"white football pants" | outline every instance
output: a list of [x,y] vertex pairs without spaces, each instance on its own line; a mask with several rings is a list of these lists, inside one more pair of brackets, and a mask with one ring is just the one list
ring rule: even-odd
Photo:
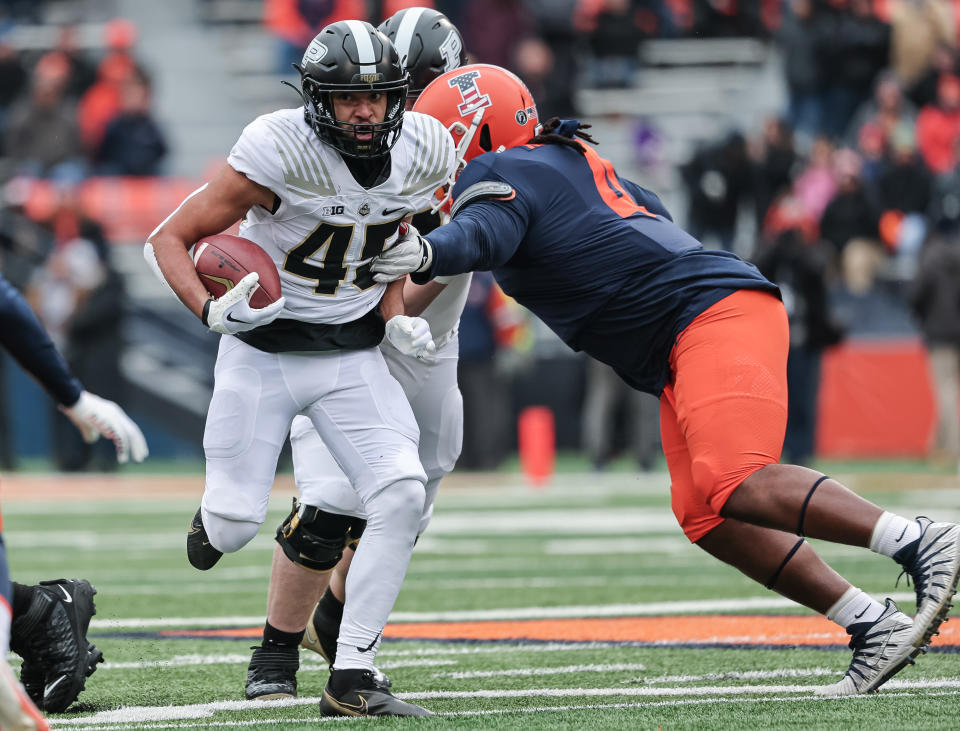
[[[461,451],[463,428],[463,403],[457,384],[458,341],[455,335],[437,351],[433,361],[423,361],[402,354],[386,342],[380,347],[389,371],[399,383],[411,406],[420,431],[419,458],[427,476],[426,498],[418,532],[424,533],[433,513],[433,507],[441,479],[452,470]],[[333,513],[365,518],[366,511],[349,479],[308,418],[296,417],[291,428],[291,440],[295,481],[302,502]]]

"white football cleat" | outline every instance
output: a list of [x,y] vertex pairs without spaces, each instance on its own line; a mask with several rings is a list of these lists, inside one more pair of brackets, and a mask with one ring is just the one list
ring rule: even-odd
[[950,601],[956,591],[960,569],[960,525],[949,523],[936,523],[925,517],[917,517],[921,530],[921,537],[897,552],[894,557],[913,581],[917,598],[917,610],[914,618],[915,636],[913,640],[915,645],[920,646],[928,644],[946,618],[952,605]]
[[888,598],[883,612],[877,621],[860,623],[851,626],[848,630],[852,636],[849,645],[854,652],[851,663],[844,677],[836,683],[814,689],[815,695],[856,695],[874,691],[904,667],[913,664],[913,658],[926,650],[913,644],[914,624],[910,617],[900,612],[896,604]]

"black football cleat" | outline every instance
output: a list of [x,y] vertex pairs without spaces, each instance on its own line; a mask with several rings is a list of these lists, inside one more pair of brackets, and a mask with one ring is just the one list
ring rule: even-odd
[[248,670],[245,693],[247,700],[269,700],[285,698],[295,698],[297,694],[297,685],[296,674],[299,668],[299,647],[269,647],[255,646]]
[[380,672],[363,669],[333,669],[320,701],[320,710],[324,716],[431,716],[435,714],[424,708],[401,700],[391,694],[389,682]]
[[224,554],[209,543],[209,538],[203,525],[201,509],[199,508],[191,521],[187,536],[187,557],[192,566],[199,570],[210,570]]
[[21,681],[31,699],[44,711],[57,713],[65,711],[75,700],[84,688],[86,679],[95,671],[98,663],[103,661],[103,653],[85,638],[91,618],[96,612],[93,597],[97,591],[88,581],[80,579],[59,579],[41,582],[34,589],[34,594],[26,612],[16,618],[11,628],[11,648],[23,658]]
[[312,612],[300,644],[305,648],[312,650],[322,656],[332,668],[336,658],[337,647],[340,625],[339,619],[329,616],[318,603]]

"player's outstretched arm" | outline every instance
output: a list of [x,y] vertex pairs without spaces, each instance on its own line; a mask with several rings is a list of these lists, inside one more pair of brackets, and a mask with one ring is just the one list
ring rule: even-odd
[[471,271],[490,270],[502,265],[512,257],[526,233],[526,218],[522,214],[526,209],[500,202],[477,199],[456,215],[453,221],[431,231],[427,237],[422,236],[412,226],[402,235],[394,246],[380,254],[371,265],[375,280],[386,283],[409,273],[416,284],[423,284],[438,275],[455,275]]
[[101,434],[115,442],[119,462],[124,463],[131,459],[138,462],[146,458],[148,450],[145,438],[135,423],[114,403],[88,393],[70,371],[61,355],[56,349],[43,327],[22,296],[7,280],[0,276],[0,341],[22,367],[36,379],[80,430],[87,442],[95,441]]
[[83,389],[81,382],[73,376],[61,354],[57,350],[46,331],[21,293],[0,275],[0,343],[11,355],[47,392],[58,404],[74,404]]

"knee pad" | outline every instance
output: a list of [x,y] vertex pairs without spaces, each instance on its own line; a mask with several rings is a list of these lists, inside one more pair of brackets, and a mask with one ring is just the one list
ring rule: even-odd
[[400,530],[409,530],[414,534],[423,515],[425,500],[425,491],[423,483],[417,480],[408,479],[397,481],[387,486],[365,502],[368,520],[372,530],[382,530],[384,525],[388,523]]
[[203,524],[212,546],[224,553],[229,553],[237,551],[249,542],[257,533],[261,524],[257,522],[228,519],[204,509],[203,514]]
[[292,511],[277,530],[276,540],[289,560],[312,571],[327,572],[333,569],[340,560],[346,546],[356,546],[367,522],[363,519],[326,512],[317,507],[306,505],[294,499]]
[[423,509],[418,529],[418,537],[425,532],[432,518],[434,511],[434,505],[439,488],[441,478],[437,478],[428,480],[425,486],[425,497]]

